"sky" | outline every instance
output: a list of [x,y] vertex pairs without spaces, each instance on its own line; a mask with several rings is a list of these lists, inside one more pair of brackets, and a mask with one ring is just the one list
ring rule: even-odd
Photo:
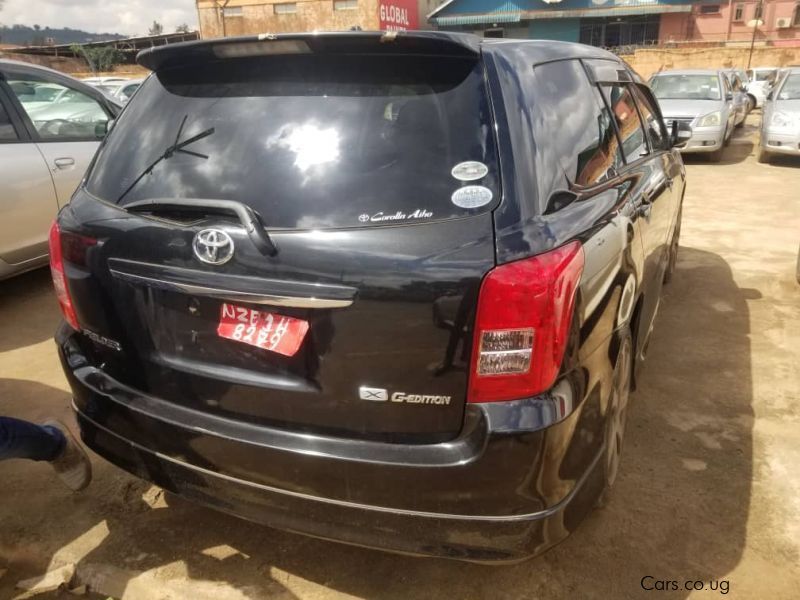
[[195,0],[0,0],[0,24],[5,25],[21,24],[31,26],[35,24],[53,27],[66,27],[83,30],[93,33],[117,33],[129,35],[146,35],[153,20],[159,21],[164,27],[164,32],[173,32],[178,25],[185,23],[193,30],[197,28],[197,16]]

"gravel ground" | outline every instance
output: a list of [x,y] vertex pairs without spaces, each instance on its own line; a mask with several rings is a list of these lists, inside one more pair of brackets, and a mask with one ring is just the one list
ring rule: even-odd
[[[800,236],[800,160],[781,159],[768,166],[755,163],[753,143],[758,115],[752,115],[717,165],[700,158],[687,158],[688,181],[680,256],[674,281],[666,288],[648,358],[633,405],[619,479],[608,507],[593,514],[572,537],[542,557],[515,566],[491,567],[398,556],[326,542],[256,526],[171,497],[94,457],[95,481],[85,493],[72,495],[59,486],[48,466],[21,461],[0,462],[0,574],[0,599],[14,597],[16,582],[64,564],[76,564],[78,579],[89,582],[102,597],[151,598],[395,598],[700,598],[724,595],[734,598],[798,598],[800,574],[800,287],[793,277]],[[38,421],[55,415],[74,425],[68,409],[69,397],[51,338],[58,316],[47,273],[41,270],[0,284],[0,408],[3,413]],[[644,591],[642,578],[646,586],[659,587],[656,581],[677,581],[678,591]],[[686,580],[704,582],[704,591],[685,591]],[[40,597],[73,597],[58,592]]]

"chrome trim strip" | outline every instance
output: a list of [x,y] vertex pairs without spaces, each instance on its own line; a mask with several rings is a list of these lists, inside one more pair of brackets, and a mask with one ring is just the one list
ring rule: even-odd
[[142,284],[150,287],[189,294],[211,297],[223,300],[240,301],[256,304],[300,308],[343,308],[353,305],[353,299],[332,299],[296,296],[284,296],[227,290],[185,283],[164,280],[126,272],[111,268],[110,272],[115,278],[132,283]]

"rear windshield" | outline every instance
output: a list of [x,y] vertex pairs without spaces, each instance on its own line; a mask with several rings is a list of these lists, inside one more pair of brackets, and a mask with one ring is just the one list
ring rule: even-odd
[[721,100],[721,95],[718,75],[657,75],[650,82],[652,92],[659,99],[686,99],[709,100]]
[[[146,80],[103,144],[86,185],[91,194],[119,204],[154,198],[228,199],[244,202],[259,212],[268,227],[293,228],[361,227],[454,218],[489,211],[499,198],[498,167],[491,118],[480,64],[476,59],[432,57],[311,54],[251,59],[236,59],[163,70]],[[144,176],[137,180],[169,147],[175,147]],[[198,140],[182,145],[202,133]]]

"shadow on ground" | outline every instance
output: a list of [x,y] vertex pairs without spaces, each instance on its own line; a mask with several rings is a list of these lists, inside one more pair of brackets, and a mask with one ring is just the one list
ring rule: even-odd
[[[0,282],[0,346],[0,352],[6,351],[42,342],[52,337],[59,320],[57,301],[53,292],[49,269],[42,268]],[[13,325],[13,332],[5,327]]]
[[[0,478],[4,483],[4,498],[0,507],[0,559],[11,572],[0,582],[0,596],[14,573],[28,575],[46,566],[41,561],[72,545],[81,570],[91,570],[92,565],[112,565],[138,572],[159,568],[164,578],[229,584],[230,589],[215,598],[323,597],[327,590],[368,598],[619,598],[647,596],[640,583],[646,575],[658,580],[726,580],[743,555],[751,493],[753,420],[748,301],[758,294],[736,286],[729,265],[717,254],[682,247],[675,279],[666,288],[648,357],[634,400],[619,479],[608,506],[592,515],[568,540],[541,557],[517,565],[496,567],[399,556],[312,539],[251,524],[169,496],[166,501],[151,487],[96,459],[96,481],[84,495],[72,495],[58,488],[46,467],[17,461],[0,464]],[[24,398],[8,405],[25,416],[26,397],[64,407],[67,394],[22,380],[0,380],[0,399]],[[686,598],[690,593],[681,589],[657,597]]]

